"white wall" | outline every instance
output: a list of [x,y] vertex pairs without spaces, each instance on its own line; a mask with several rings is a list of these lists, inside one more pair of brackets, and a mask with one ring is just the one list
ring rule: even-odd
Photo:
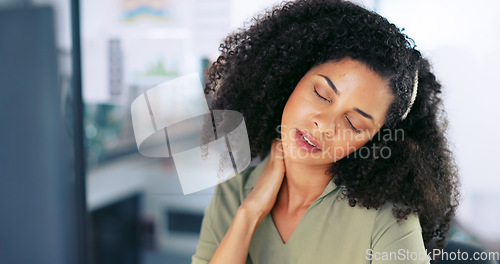
[[408,35],[414,39],[418,47],[432,62],[437,76],[443,85],[445,109],[448,113],[449,125],[449,137],[460,171],[462,182],[462,202],[458,214],[458,219],[469,227],[474,232],[484,238],[500,240],[500,228],[498,224],[500,217],[500,170],[499,166],[500,156],[496,151],[500,148],[498,133],[500,129],[500,84],[500,55],[498,51],[500,40],[500,18],[498,14],[500,2],[492,0],[469,1],[443,0],[438,1],[428,0],[410,1],[380,0],[378,12],[400,27],[405,27]]

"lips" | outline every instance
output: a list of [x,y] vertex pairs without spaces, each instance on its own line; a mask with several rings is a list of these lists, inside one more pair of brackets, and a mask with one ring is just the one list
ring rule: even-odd
[[322,150],[318,147],[319,143],[311,136],[306,133],[301,131],[297,129],[296,132],[295,138],[297,146],[304,151],[309,153],[318,152]]

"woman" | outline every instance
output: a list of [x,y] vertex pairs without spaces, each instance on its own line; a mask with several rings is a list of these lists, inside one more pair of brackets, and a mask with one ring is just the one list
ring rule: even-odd
[[192,260],[196,263],[429,263],[426,252],[444,247],[446,234],[457,205],[457,172],[444,136],[444,118],[441,109],[440,86],[431,72],[429,64],[415,48],[412,41],[381,16],[348,2],[331,0],[298,0],[278,7],[259,18],[249,28],[228,36],[221,48],[221,55],[209,70],[206,93],[215,96],[211,108],[241,111],[245,119],[251,144],[252,157],[264,159],[258,166],[249,168],[240,175],[217,186],[213,199],[205,212],[198,249]]

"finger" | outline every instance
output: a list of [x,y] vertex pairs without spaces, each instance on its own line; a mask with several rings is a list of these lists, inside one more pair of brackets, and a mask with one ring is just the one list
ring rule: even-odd
[[281,140],[274,140],[272,144],[271,151],[271,158],[274,159],[284,159],[284,154],[285,154],[283,150],[283,144]]
[[280,141],[276,144],[276,158],[279,158],[280,160],[284,160],[284,157],[285,153],[283,149],[283,143],[284,142]]

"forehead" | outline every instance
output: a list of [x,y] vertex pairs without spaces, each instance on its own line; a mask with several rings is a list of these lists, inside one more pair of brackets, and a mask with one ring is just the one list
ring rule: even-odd
[[312,68],[306,75],[310,78],[317,78],[322,79],[321,75],[325,75],[330,79],[337,89],[339,93],[338,98],[340,102],[351,105],[371,114],[379,122],[385,122],[385,116],[389,107],[393,100],[394,96],[387,80],[386,80],[363,63],[359,61],[348,58],[337,61],[332,61],[321,64]]

